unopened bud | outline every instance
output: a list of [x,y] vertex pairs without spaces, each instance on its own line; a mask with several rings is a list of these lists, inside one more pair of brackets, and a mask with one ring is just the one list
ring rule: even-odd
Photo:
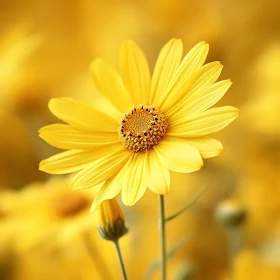
[[98,226],[98,231],[101,237],[104,239],[112,241],[116,241],[121,237],[126,234],[128,230],[125,224],[125,218],[123,213],[118,203],[115,199],[109,199],[111,200],[106,200],[101,203],[96,210],[96,215]]
[[218,222],[223,225],[229,227],[235,227],[240,225],[245,221],[246,217],[246,211],[242,205],[235,199],[228,199],[224,201],[223,201],[219,204],[218,205],[215,212],[215,217]]
[[176,268],[175,274],[172,278],[172,279],[181,280],[190,280],[194,279],[197,273],[197,267],[194,262],[190,261],[182,261],[181,264],[180,262]]

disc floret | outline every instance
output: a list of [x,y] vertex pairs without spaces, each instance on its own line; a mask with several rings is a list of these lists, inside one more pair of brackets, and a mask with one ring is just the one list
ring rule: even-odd
[[121,125],[119,131],[120,138],[124,146],[128,149],[136,153],[140,152],[144,152],[149,149],[158,144],[159,141],[165,136],[168,126],[167,120],[163,113],[159,112],[161,111],[153,105],[140,105],[137,107],[133,107],[129,112],[125,114],[123,119],[121,119]]

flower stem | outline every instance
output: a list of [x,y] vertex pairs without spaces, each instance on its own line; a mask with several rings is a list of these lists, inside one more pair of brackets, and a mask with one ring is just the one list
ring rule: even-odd
[[165,217],[165,208],[164,197],[163,195],[159,195],[159,216],[160,214],[159,222],[160,238],[161,256],[161,278],[162,280],[166,280],[166,241],[165,222],[166,222]]
[[127,280],[128,279],[127,276],[124,263],[120,248],[118,240],[117,240],[115,241],[114,242],[114,243],[118,257],[120,264],[123,276],[123,280]]
[[229,259],[229,268],[231,276],[232,278],[233,270],[233,266],[234,260],[237,254],[241,247],[241,238],[240,229],[238,228],[230,228],[227,233],[228,235],[228,241]]

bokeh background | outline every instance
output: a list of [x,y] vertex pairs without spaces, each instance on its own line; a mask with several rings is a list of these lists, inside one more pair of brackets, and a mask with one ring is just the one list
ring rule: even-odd
[[[167,199],[167,213],[172,214],[197,196],[206,185],[206,191],[188,211],[167,225],[167,243],[173,253],[168,266],[169,279],[225,280],[230,279],[280,280],[280,124],[280,17],[280,2],[275,0],[222,1],[154,0],[133,1],[101,0],[60,1],[48,0],[0,1],[0,239],[0,279],[7,280],[82,279],[122,279],[112,243],[101,240],[96,231],[96,223],[89,211],[94,194],[89,190],[72,192],[68,186],[69,177],[51,176],[37,170],[39,161],[57,152],[40,139],[37,132],[40,127],[57,121],[48,110],[47,105],[50,97],[69,96],[93,101],[98,98],[88,71],[90,62],[95,58],[101,56],[117,67],[119,49],[124,39],[134,39],[146,53],[152,69],[160,49],[171,37],[182,38],[186,52],[199,41],[207,41],[210,45],[210,51],[207,61],[219,60],[225,66],[221,78],[230,78],[234,84],[219,105],[233,105],[240,109],[240,117],[228,127],[215,135],[224,145],[224,151],[219,157],[207,160],[200,171],[186,175],[172,174],[172,187]],[[157,195],[147,192],[143,199],[132,208],[123,208],[131,232],[120,240],[130,279],[160,279],[157,266],[151,264],[158,258]],[[216,206],[227,199],[232,200],[247,213],[247,219],[238,227],[229,229],[218,223],[214,217]]]

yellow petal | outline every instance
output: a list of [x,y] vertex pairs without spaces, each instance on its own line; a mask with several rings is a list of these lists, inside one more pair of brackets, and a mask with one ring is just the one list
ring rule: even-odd
[[60,174],[69,173],[83,169],[87,165],[92,162],[100,158],[105,156],[118,150],[122,147],[120,141],[119,143],[108,145],[104,145],[96,148],[89,151],[85,150],[71,150],[60,153],[44,160],[40,164],[39,169],[48,173],[55,174]]
[[95,157],[95,151],[68,150],[70,151],[65,151],[61,153],[59,153],[40,162],[39,169],[39,170],[52,174],[65,174],[75,172],[80,170],[87,166]]
[[186,143],[196,148],[200,153],[202,158],[209,158],[214,157],[218,155],[222,152],[223,148],[222,143],[217,140],[213,138],[208,137],[194,138],[186,138],[172,137],[173,141],[177,141]]
[[113,153],[107,155],[91,163],[85,168],[79,172],[73,177],[71,181],[71,185],[73,189],[84,189],[93,187],[107,180],[113,176],[122,168],[124,164],[127,159],[131,154],[128,150],[120,146],[119,150]]
[[123,203],[127,206],[131,206],[135,204],[143,195],[146,189],[146,182],[147,182],[144,177],[148,175],[144,172],[145,159],[146,153],[134,153],[133,156],[132,162],[125,175],[123,176],[125,177],[122,183],[122,199]]
[[216,82],[219,77],[223,67],[220,62],[213,62],[205,65],[199,68],[193,73],[191,75],[189,78],[188,85],[185,86],[184,91],[177,92],[173,97],[170,104],[169,108],[166,110],[166,114],[170,116],[172,116],[177,113],[180,108],[182,107],[181,104],[185,102],[186,98],[187,100],[191,94],[195,92]]
[[170,189],[170,174],[169,170],[165,167],[164,166],[158,157],[155,151],[153,149],[147,152],[145,167],[145,177],[147,181],[146,185],[147,185],[149,189],[158,194],[163,195],[168,193]]
[[175,76],[167,88],[163,93],[164,99],[160,104],[155,104],[163,110],[168,110],[173,104],[172,99],[177,96],[185,92],[190,87],[189,78],[192,74],[203,65],[207,56],[209,48],[209,45],[204,42],[201,42],[191,49],[187,55],[185,56],[177,70]]
[[108,132],[116,132],[119,125],[119,120],[116,120],[105,114],[101,112],[92,106],[88,103],[78,100],[70,98],[52,98],[49,103],[49,109],[55,116],[76,128],[81,129],[97,132],[97,131]]
[[162,49],[159,55],[154,69],[152,78],[151,83],[151,91],[149,100],[149,104],[160,104],[160,103],[164,97],[162,94],[167,87],[170,82],[174,77],[177,69],[181,61],[183,53],[183,45],[181,40],[175,39],[171,39]]
[[113,178],[103,184],[99,184],[101,185],[96,187],[97,188],[96,195],[95,195],[93,203],[91,207],[90,212],[93,213],[97,210],[96,209],[103,201],[111,199],[115,197],[120,193],[121,189],[121,185],[116,184],[112,183],[113,179]]
[[118,195],[122,189],[123,185],[127,184],[126,183],[127,178],[127,174],[129,171],[133,162],[133,158],[134,154],[132,153],[130,157],[120,171],[113,176],[105,182],[103,186],[96,192],[96,195],[94,201],[92,205],[91,212],[93,212],[96,208],[103,201],[107,199],[111,199]]
[[204,65],[193,73],[190,78],[190,86],[191,84],[189,91],[192,92],[199,89],[200,88],[205,87],[214,83],[217,81],[222,71],[223,67],[223,66],[219,61],[215,61]]
[[187,143],[178,141],[174,142],[172,138],[167,137],[158,144],[154,148],[160,160],[164,165],[169,170],[181,173],[188,173],[199,170],[203,166],[203,162],[199,152],[196,148],[192,146]]
[[113,104],[114,107],[118,109],[120,113],[124,114],[126,112],[131,108],[133,104],[126,89],[120,76],[114,68],[105,61],[101,59],[97,59],[91,63],[91,67],[90,67],[94,83],[97,89],[109,102]]
[[170,122],[170,125],[168,133],[171,136],[184,137],[188,137],[192,138],[196,137],[205,136],[218,131],[222,129],[232,122],[236,117],[237,119],[239,111],[236,107],[229,106],[220,107],[212,108],[191,119],[185,118],[187,119],[180,119],[180,122]]
[[72,126],[63,124],[55,124],[49,125],[44,127],[39,130],[40,135],[39,136],[52,146],[62,149],[80,149],[78,150],[97,148],[101,146],[108,145],[119,142],[119,137],[117,131],[113,133],[111,132],[100,132],[96,133],[91,131],[85,131],[74,128]]
[[124,84],[131,95],[133,101],[133,105],[137,106],[141,104],[147,104],[148,100],[149,93],[150,87],[150,73],[148,63],[145,56],[141,50],[137,45],[137,44],[132,41],[127,41],[123,43],[120,54],[120,68]]
[[173,114],[171,119],[177,120],[194,117],[196,115],[208,109],[218,102],[224,95],[232,84],[231,80],[224,80],[208,86],[204,87],[189,94],[188,98],[181,102],[176,110],[176,113]]

